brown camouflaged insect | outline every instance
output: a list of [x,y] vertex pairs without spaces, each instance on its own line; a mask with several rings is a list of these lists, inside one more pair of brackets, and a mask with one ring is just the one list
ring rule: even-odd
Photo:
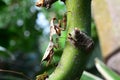
[[53,42],[50,41],[47,48],[41,61],[42,62],[43,61],[47,61],[47,62],[46,66],[48,66],[50,63],[54,54],[54,47],[55,47]]
[[55,0],[38,0],[40,1],[36,2],[36,6],[39,7],[46,7],[47,9],[50,8],[53,3],[57,1]]
[[[59,37],[61,35],[61,31],[67,29],[65,28],[61,28],[61,20],[59,20],[57,25],[55,25],[54,20],[55,22],[56,18],[52,18],[50,22],[50,41],[47,48],[41,61],[42,62],[43,61],[47,61],[47,67],[49,65],[51,61],[54,54],[54,48],[57,48],[59,46],[56,46],[53,40],[53,36],[56,35]],[[66,22],[65,15],[63,19],[64,23],[64,24],[66,24],[65,20]],[[67,25],[64,25],[64,27],[65,26]],[[56,39],[57,41],[57,38]]]
[[54,22],[56,19],[57,18],[52,18],[52,20],[50,22],[50,41],[47,48],[41,61],[42,62],[43,61],[47,61],[47,65],[46,63],[47,67],[50,63],[54,54],[54,48],[58,48],[57,47],[54,42],[53,40],[53,36],[56,35],[60,36],[61,35],[61,31],[59,26],[55,25]]
[[72,44],[74,44],[75,47],[78,48],[82,49],[88,52],[93,48],[94,44],[93,40],[88,36],[85,34],[85,32],[78,30],[80,29],[75,28],[72,34],[70,33],[69,32],[68,38]]

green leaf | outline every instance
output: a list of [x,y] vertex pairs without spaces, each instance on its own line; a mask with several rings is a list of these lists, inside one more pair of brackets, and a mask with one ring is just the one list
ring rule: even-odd
[[87,63],[87,67],[86,65],[87,69],[93,68],[92,67],[95,65],[94,60],[97,56],[99,59],[102,59],[100,47],[99,41],[98,41],[96,42],[95,43],[94,50],[93,50],[91,55]]
[[96,57],[95,62],[96,67],[101,74],[102,76],[103,74],[103,77],[107,80],[120,80],[120,76],[118,75],[109,68],[102,62],[98,59]]
[[102,80],[102,79],[88,72],[84,71],[82,75],[80,80]]

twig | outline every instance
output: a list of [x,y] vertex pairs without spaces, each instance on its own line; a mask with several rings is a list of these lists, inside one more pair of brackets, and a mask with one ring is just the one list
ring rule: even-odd
[[0,72],[12,73],[15,74],[20,75],[28,80],[33,80],[31,79],[27,76],[24,74],[20,72],[9,70],[0,69]]

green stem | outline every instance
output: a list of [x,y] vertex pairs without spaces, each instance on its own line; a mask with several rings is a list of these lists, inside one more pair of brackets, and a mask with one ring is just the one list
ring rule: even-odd
[[[77,49],[73,46],[71,44],[67,39],[66,41],[66,45],[64,50],[60,61],[57,67],[54,72],[50,75],[48,80],[72,80],[79,79],[82,73],[85,68],[86,63],[87,59],[88,61],[89,53],[81,52],[81,51]],[[86,30],[87,33],[90,34],[91,13],[91,0],[66,0],[67,11],[71,11],[71,13],[67,14],[67,28],[68,32],[67,34],[72,31],[76,27],[80,29],[81,30]]]
[[91,0],[66,0],[67,11],[71,11],[71,14],[68,14],[68,19],[67,24],[68,22],[68,26],[69,30],[71,28],[77,27],[81,29],[81,30],[85,30],[90,36],[91,32],[91,26],[90,28],[91,24]]

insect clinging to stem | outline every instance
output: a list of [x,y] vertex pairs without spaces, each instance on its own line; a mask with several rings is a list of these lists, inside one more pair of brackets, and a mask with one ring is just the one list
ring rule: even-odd
[[69,32],[68,38],[70,41],[75,47],[80,49],[80,48],[88,52],[91,51],[92,47],[93,49],[94,44],[93,40],[88,36],[85,34],[85,32],[78,30],[80,29],[75,28],[72,34],[70,33]]
[[59,28],[60,24],[59,26],[57,25],[54,24],[54,22],[56,19],[57,18],[52,18],[50,22],[50,42],[53,38],[53,36],[57,34],[59,37],[61,35],[61,31],[60,26]]
[[46,7],[47,9],[50,8],[53,3],[57,1],[55,0],[38,0],[40,1],[36,2],[36,6],[39,7]]
[[43,61],[47,61],[47,65],[46,63],[47,67],[50,63],[54,54],[54,48],[56,48],[53,42],[50,41],[47,48],[41,61],[42,62]]
[[64,13],[63,17],[61,21],[61,22],[63,25],[63,26],[62,30],[65,31],[67,26],[67,13],[69,12],[73,13],[70,11],[66,11],[68,12]]
[[[56,18],[52,18],[50,22],[50,41],[47,48],[41,61],[42,62],[43,61],[47,61],[47,65],[49,65],[51,61],[54,54],[54,48],[58,48],[57,47],[54,42],[54,37],[53,36],[55,35],[60,36],[61,35],[61,31],[59,23],[58,25],[53,24],[55,23],[53,22],[57,19]],[[57,41],[57,38],[56,39]]]
[[[51,61],[54,54],[54,48],[58,48],[59,47],[55,44],[54,39],[55,38],[55,40],[58,40],[58,39],[61,35],[61,31],[64,31],[66,28],[66,22],[67,24],[66,20],[67,22],[67,18],[66,14],[64,15],[62,20],[58,20],[58,23],[58,24],[53,23],[56,22],[54,21],[58,19],[55,18],[52,18],[50,22],[50,41],[47,48],[41,61],[42,62],[43,61],[47,61],[47,65],[49,65]],[[55,36],[53,35],[57,35],[57,37],[53,37]],[[63,27],[61,27],[62,25],[63,23]],[[70,12],[70,11],[69,10],[69,12]],[[56,41],[56,42],[57,42],[58,41]]]

